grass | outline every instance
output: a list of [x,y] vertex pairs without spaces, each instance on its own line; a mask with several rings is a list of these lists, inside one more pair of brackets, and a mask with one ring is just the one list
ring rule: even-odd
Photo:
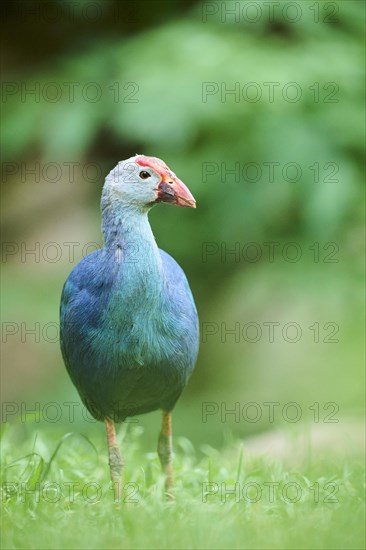
[[120,429],[119,436],[125,459],[126,503],[115,504],[108,477],[108,469],[104,439],[94,425],[89,438],[76,432],[61,436],[59,431],[32,425],[15,425],[6,427],[2,437],[2,548],[7,549],[136,549],[140,548],[199,549],[301,549],[325,548],[354,549],[364,548],[363,512],[363,457],[341,460],[328,454],[305,460],[300,468],[290,468],[282,459],[269,456],[249,456],[242,442],[233,442],[220,452],[206,445],[202,446],[199,457],[189,440],[181,437],[175,441],[175,502],[167,503],[163,497],[163,480],[156,452],[142,452],[143,430],[141,426],[129,425]]

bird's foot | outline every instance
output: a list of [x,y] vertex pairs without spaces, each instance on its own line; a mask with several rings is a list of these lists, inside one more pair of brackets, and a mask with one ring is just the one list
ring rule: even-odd
[[123,493],[123,486],[122,473],[124,464],[118,447],[114,446],[109,448],[109,460],[110,472],[114,494],[114,501],[120,503],[122,499]]
[[173,469],[172,458],[173,458],[172,443],[171,413],[167,412],[163,412],[163,420],[162,429],[158,441],[158,453],[162,468],[165,474],[165,492],[167,500],[171,501],[174,499],[172,490],[173,488]]
[[114,501],[120,504],[123,494],[123,481],[122,476],[124,463],[122,457],[118,444],[114,423],[111,419],[107,418],[105,420],[107,438],[110,472],[114,494]]

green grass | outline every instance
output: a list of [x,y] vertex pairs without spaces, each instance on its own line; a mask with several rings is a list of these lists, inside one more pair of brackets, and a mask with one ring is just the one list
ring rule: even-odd
[[266,456],[250,457],[246,452],[245,443],[233,442],[220,452],[206,445],[202,447],[200,458],[188,439],[178,438],[175,442],[175,502],[167,503],[163,497],[163,480],[156,452],[142,452],[143,427],[130,425],[118,432],[125,459],[126,502],[119,505],[114,502],[109,480],[105,444],[101,429],[89,429],[90,439],[78,433],[67,434],[60,438],[58,429],[19,425],[7,426],[2,438],[2,547],[22,549],[111,549],[164,548],[231,549],[364,548],[363,513],[363,457],[341,460],[327,454],[305,460],[301,468],[291,469],[284,461]]

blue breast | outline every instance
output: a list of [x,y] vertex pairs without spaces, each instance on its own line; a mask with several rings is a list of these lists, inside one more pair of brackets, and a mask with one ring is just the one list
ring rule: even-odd
[[74,269],[64,285],[61,302],[61,348],[67,369],[83,401],[95,418],[102,420],[107,417],[119,422],[127,417],[159,409],[172,410],[194,367],[198,351],[198,319],[195,304],[184,272],[168,254],[159,249],[161,269],[159,275],[148,265],[141,267],[125,261],[118,262],[114,251],[105,248],[96,251],[84,258]]

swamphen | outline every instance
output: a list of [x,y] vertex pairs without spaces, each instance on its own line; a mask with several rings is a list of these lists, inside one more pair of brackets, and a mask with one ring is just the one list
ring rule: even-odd
[[[119,163],[106,178],[101,201],[104,247],[89,254],[73,269],[64,286],[61,299],[61,348],[66,368],[86,407],[96,419],[105,422],[109,454],[109,465],[116,498],[119,500],[122,494],[122,478],[123,462],[116,439],[115,422],[121,422],[130,417],[159,409],[163,411],[162,429],[158,441],[158,454],[165,473],[167,494],[171,496],[172,480],[172,436],[171,413],[194,368],[198,351],[198,319],[195,304],[184,272],[170,255],[157,247],[148,219],[148,212],[157,202],[195,208],[195,200],[183,182],[159,158],[137,155]],[[171,230],[172,237],[176,228]]]

